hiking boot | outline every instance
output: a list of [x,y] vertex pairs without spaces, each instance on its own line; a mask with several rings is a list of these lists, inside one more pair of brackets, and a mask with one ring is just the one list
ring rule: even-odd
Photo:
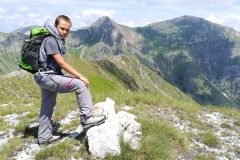
[[47,141],[41,142],[38,141],[39,146],[42,147],[46,146],[50,144],[54,144],[60,141],[61,140],[61,136],[51,136]]
[[76,137],[80,136],[81,133],[83,133],[83,126],[81,125],[79,125],[76,130],[69,135],[69,138],[78,138]]
[[82,123],[83,129],[87,129],[91,127],[100,125],[100,124],[104,123],[104,122],[106,118],[106,116],[95,116],[97,117],[92,116],[90,117],[83,122]]
[[60,123],[55,121],[51,121],[52,129],[53,134],[57,133],[59,128],[60,128],[61,124]]

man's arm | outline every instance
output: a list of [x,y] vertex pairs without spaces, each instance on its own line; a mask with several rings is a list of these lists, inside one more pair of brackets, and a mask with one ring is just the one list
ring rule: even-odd
[[57,64],[64,70],[68,73],[81,80],[86,84],[87,87],[89,83],[89,82],[87,78],[82,75],[72,67],[72,66],[65,62],[65,61],[62,56],[58,53],[57,54],[53,54],[51,55]]

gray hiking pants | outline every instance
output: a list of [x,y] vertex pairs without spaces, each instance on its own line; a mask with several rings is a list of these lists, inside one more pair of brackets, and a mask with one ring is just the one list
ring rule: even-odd
[[40,113],[39,118],[39,123],[38,136],[39,142],[43,142],[49,139],[52,135],[52,131],[51,118],[53,114],[53,110],[56,103],[56,99],[57,93],[66,93],[75,91],[76,95],[76,97],[80,112],[80,118],[81,122],[83,122],[89,117],[92,115],[92,110],[93,106],[91,96],[89,91],[84,82],[78,79],[70,77],[63,76],[61,75],[45,74],[41,75],[40,73],[35,73],[34,78],[36,82],[40,87],[42,96]]

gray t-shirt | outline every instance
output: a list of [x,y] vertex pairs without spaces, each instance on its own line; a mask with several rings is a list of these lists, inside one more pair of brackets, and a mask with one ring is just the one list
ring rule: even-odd
[[59,47],[57,42],[54,38],[54,37],[51,36],[47,38],[45,42],[44,49],[47,55],[47,61],[46,59],[47,67],[50,71],[51,69],[55,71],[56,72],[58,73],[56,74],[62,74],[61,68],[55,61],[52,57],[51,55],[57,54],[61,54],[60,53]]

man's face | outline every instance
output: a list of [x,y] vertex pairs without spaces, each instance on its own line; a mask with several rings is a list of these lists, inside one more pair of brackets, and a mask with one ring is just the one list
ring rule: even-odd
[[65,39],[68,35],[71,27],[71,24],[68,22],[62,19],[61,18],[57,26],[56,27],[56,28],[61,39]]

